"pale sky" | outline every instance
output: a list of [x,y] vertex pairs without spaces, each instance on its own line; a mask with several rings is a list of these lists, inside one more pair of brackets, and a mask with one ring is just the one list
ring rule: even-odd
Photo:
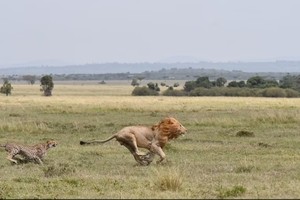
[[222,62],[233,61],[262,61],[285,60],[300,60],[300,0],[20,0],[0,0],[0,67],[6,67],[24,65],[54,65],[120,62],[132,63],[141,62],[157,62],[167,60],[174,57],[191,60]]

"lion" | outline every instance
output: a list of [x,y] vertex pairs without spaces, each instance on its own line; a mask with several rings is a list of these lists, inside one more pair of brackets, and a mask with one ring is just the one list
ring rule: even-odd
[[[156,153],[160,158],[156,163],[161,163],[165,158],[166,156],[162,149],[163,149],[168,142],[170,140],[178,138],[180,135],[184,135],[187,131],[187,130],[179,121],[172,117],[166,117],[156,124],[151,127],[141,126],[129,126],[125,127],[107,139],[103,140],[80,141],[80,145],[94,144],[98,144],[105,143],[115,138],[119,143],[127,148],[133,156],[138,163],[142,165],[149,165],[153,160]],[[137,147],[147,149],[150,151],[146,154],[141,154],[138,149]]]

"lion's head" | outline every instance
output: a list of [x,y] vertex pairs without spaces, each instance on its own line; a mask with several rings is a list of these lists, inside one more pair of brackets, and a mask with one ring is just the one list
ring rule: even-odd
[[155,131],[155,130],[158,131],[159,135],[159,139],[162,147],[163,146],[167,143],[167,141],[175,138],[175,139],[181,135],[185,134],[187,131],[187,130],[179,121],[172,117],[166,117],[157,124],[152,127],[152,130]]

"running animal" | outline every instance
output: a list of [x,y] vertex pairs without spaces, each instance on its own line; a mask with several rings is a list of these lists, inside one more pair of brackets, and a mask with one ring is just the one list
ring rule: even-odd
[[27,161],[33,161],[39,164],[43,164],[42,158],[46,155],[48,149],[52,148],[57,146],[57,142],[54,140],[49,140],[45,143],[41,143],[31,146],[15,143],[13,142],[7,143],[4,145],[0,145],[0,147],[4,147],[5,149],[8,153],[7,159],[16,164],[18,163],[16,159],[14,159],[16,155],[20,155],[21,156]]

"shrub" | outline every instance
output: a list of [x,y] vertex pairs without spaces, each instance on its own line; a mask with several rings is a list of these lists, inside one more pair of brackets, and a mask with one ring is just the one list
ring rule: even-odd
[[181,90],[168,89],[166,90],[162,93],[162,95],[167,96],[186,96],[187,94],[185,91]]
[[239,166],[241,167],[237,167],[235,171],[237,173],[250,173],[254,168],[254,166]]
[[190,96],[217,96],[215,92],[215,88],[209,89],[201,87],[197,87],[199,88],[196,88],[190,92]]
[[245,193],[246,192],[246,188],[242,186],[235,186],[231,189],[224,189],[222,188],[217,191],[219,191],[218,198],[222,198],[220,199],[231,197],[236,197],[241,195]]
[[249,131],[241,130],[243,131],[238,131],[236,134],[236,136],[241,137],[254,137],[254,133]]
[[155,96],[159,95],[159,92],[148,88],[145,86],[141,87],[135,87],[133,91],[132,90],[132,95],[135,96]]
[[271,88],[267,88],[262,91],[262,96],[267,97],[286,97],[287,95],[284,89],[273,87]]
[[160,89],[157,83],[149,82],[147,85],[149,89],[157,91],[160,91]]
[[11,93],[11,91],[13,88],[9,82],[8,80],[5,80],[2,87],[0,89],[0,93],[2,93],[6,94],[6,96],[10,95]]
[[180,85],[177,81],[175,84],[174,82],[174,85],[172,86],[177,87]]
[[44,93],[44,96],[52,96],[52,91],[54,87],[54,82],[53,84],[52,76],[48,75],[43,76],[40,80],[41,84],[41,91],[45,92]]
[[104,80],[98,83],[99,84],[106,84],[106,82]]
[[286,97],[290,98],[295,97],[299,97],[300,96],[298,91],[291,89],[285,89],[286,95]]
[[216,87],[208,89],[206,88],[200,87],[193,90],[188,94],[191,96],[237,96],[246,97],[253,96],[251,97],[265,96],[263,95],[263,91],[262,89],[254,88],[248,88],[230,87]]

